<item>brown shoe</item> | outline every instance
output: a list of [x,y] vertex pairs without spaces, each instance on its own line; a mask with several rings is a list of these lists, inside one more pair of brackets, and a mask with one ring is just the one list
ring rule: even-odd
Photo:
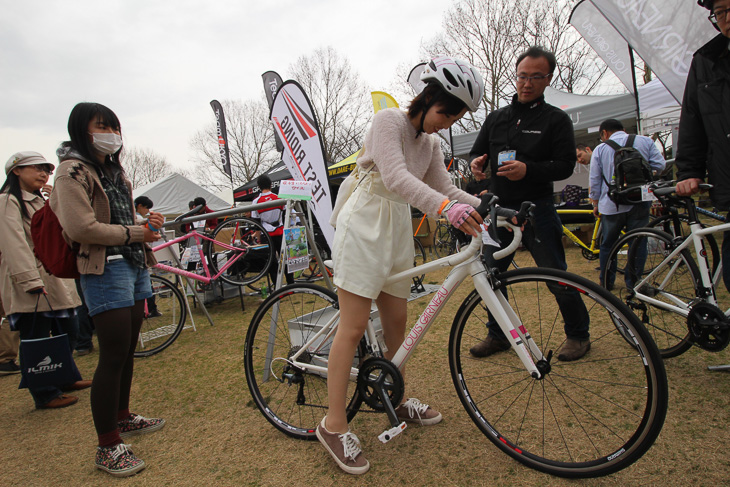
[[72,405],[78,402],[78,397],[63,394],[41,406],[35,407],[38,409],[55,409],[67,407]]
[[442,419],[442,415],[426,404],[421,403],[417,398],[410,398],[394,410],[399,420],[403,421],[416,423],[425,426],[438,424]]
[[69,385],[67,385],[62,389],[65,391],[76,391],[85,389],[91,387],[92,383],[92,380],[81,380]]
[[563,346],[562,346],[558,355],[558,360],[563,361],[574,361],[579,359],[586,355],[586,353],[590,350],[591,346],[590,340],[576,340],[568,338]]
[[370,465],[367,459],[364,458],[357,436],[349,431],[345,434],[331,433],[324,427],[326,416],[318,426],[316,430],[316,436],[328,452],[343,471],[352,474],[363,474],[367,472]]
[[485,339],[476,345],[470,348],[470,353],[472,356],[481,358],[490,356],[496,353],[508,350],[511,348],[510,343],[505,339],[488,335]]

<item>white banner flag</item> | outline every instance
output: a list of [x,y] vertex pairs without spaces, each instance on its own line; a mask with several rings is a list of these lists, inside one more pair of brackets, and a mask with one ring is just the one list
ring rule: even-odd
[[647,64],[675,98],[681,103],[688,72],[693,54],[697,49],[718,34],[707,19],[708,11],[690,0],[589,0],[603,16]]
[[295,180],[312,182],[312,198],[313,212],[325,238],[331,249],[333,245],[334,229],[328,222],[332,213],[332,204],[326,164],[318,126],[310,102],[300,85],[294,81],[288,80],[282,84],[277,93],[272,106],[270,116],[276,131],[284,145],[282,159]]

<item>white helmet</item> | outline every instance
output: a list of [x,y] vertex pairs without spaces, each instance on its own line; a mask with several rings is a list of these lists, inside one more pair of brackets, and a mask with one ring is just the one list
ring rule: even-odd
[[435,81],[448,93],[463,101],[469,110],[473,112],[477,110],[484,93],[484,83],[481,75],[470,63],[447,56],[438,56],[426,65],[424,70],[420,77],[421,81],[428,82]]

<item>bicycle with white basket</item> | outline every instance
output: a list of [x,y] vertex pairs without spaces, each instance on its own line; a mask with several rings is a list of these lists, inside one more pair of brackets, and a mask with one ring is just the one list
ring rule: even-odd
[[[502,273],[486,268],[480,256],[481,240],[475,238],[465,250],[389,277],[391,283],[447,267],[453,268],[404,340],[391,362],[383,358],[384,342],[375,311],[353,359],[347,399],[348,421],[359,412],[386,412],[391,424],[378,438],[385,443],[405,429],[393,411],[404,395],[401,371],[458,286],[471,277],[475,288],[464,300],[453,318],[448,347],[448,357],[452,380],[464,408],[483,434],[506,454],[529,467],[562,477],[596,477],[619,471],[639,459],[652,446],[664,423],[668,398],[666,374],[658,350],[640,321],[621,301],[596,284],[578,276],[554,269],[524,268]],[[326,376],[329,350],[339,321],[338,298],[332,291],[312,284],[292,284],[273,293],[257,310],[247,332],[244,354],[246,380],[255,403],[269,422],[286,435],[315,441],[315,429],[328,408]],[[553,360],[564,339],[561,315],[553,294],[578,290],[589,312],[592,348],[588,356],[572,363]],[[512,350],[480,360],[469,355],[469,348],[484,337],[488,320],[495,319],[511,343]],[[520,227],[505,220],[515,216],[524,222],[528,206],[517,212],[496,207],[490,194],[477,211],[514,231],[512,244],[494,254],[497,259],[512,254],[522,240]],[[412,365],[409,374],[417,374]]]

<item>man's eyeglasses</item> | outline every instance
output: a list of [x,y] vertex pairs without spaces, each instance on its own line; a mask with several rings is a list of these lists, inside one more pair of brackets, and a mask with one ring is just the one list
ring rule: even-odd
[[717,24],[720,19],[722,19],[727,20],[730,12],[730,9],[722,9],[724,10],[719,10],[714,12],[708,16],[708,18],[713,24]]
[[540,81],[549,77],[551,75],[549,74],[547,75],[526,76],[520,75],[516,75],[516,79],[518,83],[524,83],[528,81],[534,82],[535,81]]

